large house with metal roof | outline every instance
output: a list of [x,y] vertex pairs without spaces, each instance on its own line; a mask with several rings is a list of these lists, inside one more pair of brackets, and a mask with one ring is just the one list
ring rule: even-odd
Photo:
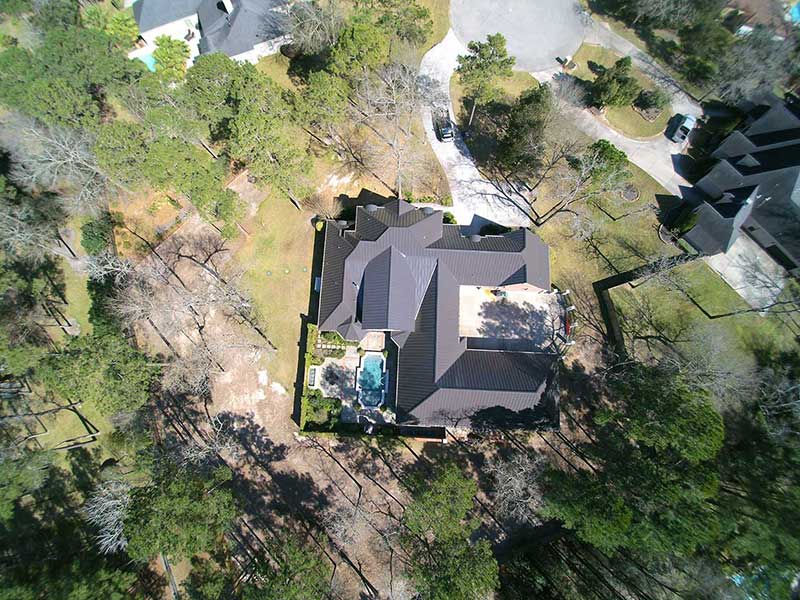
[[684,237],[696,249],[708,255],[731,254],[734,247],[742,241],[742,234],[759,246],[772,261],[793,275],[800,274],[800,106],[772,98],[770,104],[759,106],[749,114],[745,127],[731,133],[712,154],[718,161],[706,176],[698,181],[694,189],[701,191],[704,200],[697,210],[697,223]]
[[427,208],[419,209],[402,200],[393,199],[380,206],[373,204],[356,207],[355,222],[326,220],[319,295],[318,330],[337,332],[346,340],[359,341],[380,331],[385,337],[388,372],[386,395],[399,423],[413,425],[475,426],[477,421],[497,421],[519,425],[557,422],[557,371],[565,336],[565,297],[551,289],[549,249],[531,230],[519,229],[498,235],[463,235],[460,226],[443,223],[443,212]]
[[140,36],[145,42],[144,46],[131,53],[131,58],[142,57],[155,50],[155,39],[163,35],[183,40],[189,45],[191,62],[200,54],[220,52],[238,61],[255,63],[262,57],[276,53],[287,40],[287,20],[288,2],[284,0],[137,0],[132,4],[134,16],[140,29]]

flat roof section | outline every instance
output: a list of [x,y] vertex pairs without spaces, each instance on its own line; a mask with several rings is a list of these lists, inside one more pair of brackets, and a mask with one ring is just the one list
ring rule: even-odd
[[459,336],[467,339],[468,349],[501,350],[521,352],[536,352],[549,351],[556,334],[564,330],[564,308],[558,294],[533,287],[528,290],[506,289],[502,287],[472,286],[459,286]]

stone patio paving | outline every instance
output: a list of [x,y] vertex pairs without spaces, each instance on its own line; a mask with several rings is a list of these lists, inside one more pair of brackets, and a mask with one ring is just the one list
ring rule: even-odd
[[[375,423],[394,422],[394,413],[381,411],[376,409],[362,409],[358,407],[356,387],[356,372],[361,359],[356,346],[348,346],[344,358],[326,358],[322,364],[316,367],[317,371],[315,384],[310,387],[320,390],[325,397],[336,398],[342,401],[342,412],[339,419],[343,422],[350,423],[359,422],[359,417]],[[366,344],[377,351],[383,350],[384,344],[384,333],[369,333],[362,345]]]

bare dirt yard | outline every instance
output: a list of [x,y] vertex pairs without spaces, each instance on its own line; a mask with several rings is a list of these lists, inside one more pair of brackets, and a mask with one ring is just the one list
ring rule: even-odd
[[[290,530],[318,545],[334,565],[334,585],[340,597],[412,598],[411,588],[403,578],[404,560],[398,540],[398,519],[410,499],[411,481],[429,476],[437,463],[453,460],[482,484],[473,509],[482,524],[481,534],[502,548],[510,530],[494,507],[486,465],[497,455],[513,451],[540,452],[558,463],[565,443],[554,434],[515,437],[511,434],[476,435],[442,444],[425,444],[412,440],[360,437],[302,437],[292,417],[300,331],[309,309],[315,232],[312,212],[298,209],[287,200],[252,186],[244,173],[230,183],[248,206],[236,240],[222,240],[214,227],[191,214],[136,267],[143,290],[129,289],[121,296],[149,309],[134,314],[139,343],[165,364],[164,393],[159,402],[164,443],[175,437],[185,444],[207,445],[224,434],[230,441],[217,452],[234,470],[234,485],[245,514],[230,535],[233,557],[245,572],[254,554],[270,551]],[[345,173],[327,176],[320,192],[327,197],[358,194],[362,181]]]

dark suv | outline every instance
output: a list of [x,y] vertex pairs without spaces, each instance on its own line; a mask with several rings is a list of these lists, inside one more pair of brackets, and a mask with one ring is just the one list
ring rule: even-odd
[[443,108],[438,108],[433,111],[433,122],[437,138],[443,142],[453,141],[455,134],[455,128],[450,118],[448,109]]

